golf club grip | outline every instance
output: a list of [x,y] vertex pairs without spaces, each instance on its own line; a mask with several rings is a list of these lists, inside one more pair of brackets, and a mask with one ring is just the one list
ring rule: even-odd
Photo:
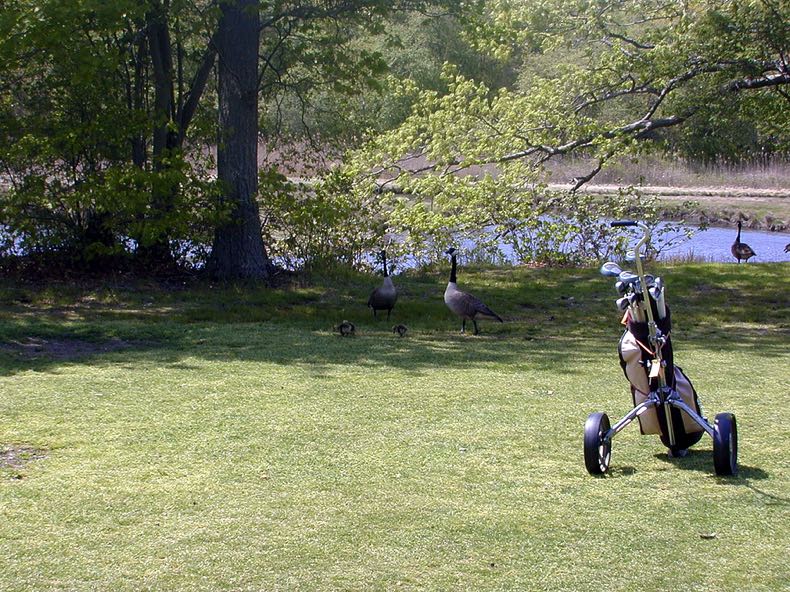
[[621,220],[623,221],[615,221],[610,223],[611,228],[612,227],[624,227],[637,226],[637,222],[633,221],[625,220]]

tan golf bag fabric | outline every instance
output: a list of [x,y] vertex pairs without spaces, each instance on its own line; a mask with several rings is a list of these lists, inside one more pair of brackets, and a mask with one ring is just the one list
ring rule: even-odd
[[[630,331],[626,331],[621,339],[619,348],[621,357],[624,362],[624,371],[631,385],[634,407],[646,400],[650,389],[646,368],[640,363],[642,359],[642,350],[635,337]],[[683,400],[691,409],[699,410],[693,386],[679,367],[675,366],[674,371],[676,383],[675,387]],[[642,434],[662,434],[655,406],[641,413],[638,417]],[[689,417],[687,413],[681,412],[686,433],[691,433],[703,431],[701,427]]]

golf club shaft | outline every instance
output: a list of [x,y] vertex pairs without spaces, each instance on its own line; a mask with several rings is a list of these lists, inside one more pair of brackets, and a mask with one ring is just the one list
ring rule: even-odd
[[[659,370],[657,376],[657,380],[662,397],[666,386],[666,378],[663,371],[662,348],[662,344],[656,339],[657,333],[657,326],[654,319],[651,305],[648,300],[645,307],[647,315],[650,340],[650,344],[654,349],[655,358],[652,363],[659,364]],[[636,225],[643,230],[644,235],[635,248],[636,257],[635,259],[637,270],[645,297],[649,299],[649,295],[644,272],[640,256],[640,250],[648,243],[650,236],[650,229],[645,224],[639,223]],[[672,411],[671,406],[668,402],[664,402],[664,408],[670,447],[675,446],[675,437],[672,416]]]
[[650,228],[644,224],[631,221],[617,221],[609,224],[613,227],[626,227],[637,226],[642,229],[644,235],[635,248],[635,261],[644,299],[649,331],[650,345],[654,350],[654,358],[652,362],[659,365],[657,378],[660,396],[663,401],[668,432],[670,447],[674,447],[676,443],[672,419],[672,407],[665,397],[666,385],[666,378],[663,371],[662,351],[663,339],[657,339],[657,326],[652,311],[652,306],[649,300],[650,296],[646,282],[639,251],[648,243],[650,236]]

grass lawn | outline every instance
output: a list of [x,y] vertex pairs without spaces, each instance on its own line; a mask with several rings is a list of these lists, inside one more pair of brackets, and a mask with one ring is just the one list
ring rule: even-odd
[[[168,290],[149,285],[55,286],[5,285],[0,289],[0,590],[624,590],[759,591],[787,590],[790,580],[790,370],[790,268],[787,264],[705,265],[661,268],[673,308],[675,357],[696,385],[706,417],[729,410],[738,417],[741,473],[737,478],[716,478],[708,436],[684,459],[669,459],[657,437],[641,436],[633,425],[614,440],[611,475],[597,479],[585,473],[581,432],[588,413],[603,410],[616,420],[630,409],[630,396],[615,353],[620,331],[612,282],[592,270],[460,269],[459,284],[480,296],[508,322],[481,322],[481,336],[463,335],[442,302],[446,269],[394,278],[402,293],[391,322],[373,320],[364,303],[377,278],[355,275],[270,291],[255,288],[195,286]],[[344,339],[331,330],[343,318],[356,322],[357,336]],[[410,327],[403,339],[389,331],[396,321]]]

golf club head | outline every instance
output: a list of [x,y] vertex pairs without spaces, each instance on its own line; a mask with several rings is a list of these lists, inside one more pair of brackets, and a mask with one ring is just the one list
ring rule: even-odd
[[617,281],[615,284],[615,288],[618,293],[622,295],[626,294],[629,285],[621,281]]
[[654,286],[655,282],[655,277],[649,274],[647,274],[643,277],[645,277],[645,282],[648,288]]
[[639,280],[639,276],[631,272],[627,271],[622,271],[618,276],[618,280],[623,283],[627,285],[638,284]]
[[616,303],[617,308],[621,311],[624,311],[630,306],[630,302],[628,297],[622,297],[617,300]]
[[663,287],[659,290],[658,288],[654,288],[655,294],[653,295],[656,303],[656,309],[658,314],[658,318],[662,319],[666,318],[667,314],[667,310],[665,300]]
[[601,266],[600,271],[601,275],[608,277],[617,277],[622,273],[622,269],[615,263],[610,261],[605,263]]
[[639,322],[644,322],[646,319],[643,304],[643,300],[640,294],[633,292],[627,296],[629,303],[629,310],[631,313],[632,320]]

